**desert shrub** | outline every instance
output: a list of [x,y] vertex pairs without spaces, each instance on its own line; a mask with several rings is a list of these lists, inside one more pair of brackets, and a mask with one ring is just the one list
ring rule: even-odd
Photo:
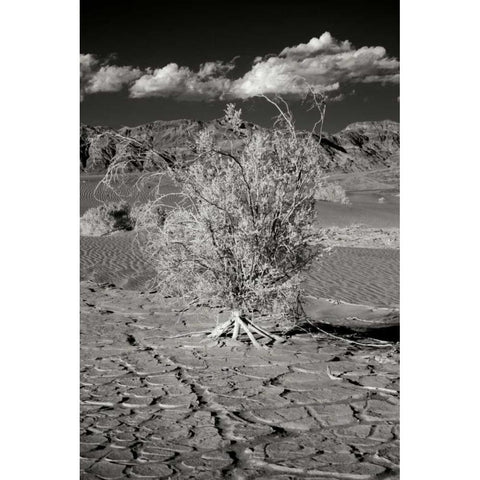
[[156,228],[162,228],[165,222],[167,213],[165,207],[158,205],[156,202],[148,201],[142,204],[136,204],[131,208],[130,215],[131,220],[134,227],[142,228],[144,230],[149,226]]
[[[165,208],[165,195],[158,194],[155,200],[141,207],[136,217],[137,227],[142,233],[144,249],[157,273],[157,287],[163,295],[214,301],[232,310],[231,319],[215,329],[212,335],[217,337],[232,328],[235,339],[241,326],[255,344],[251,330],[271,338],[272,336],[251,322],[253,316],[261,313],[274,314],[284,319],[293,319],[299,292],[300,272],[324,250],[321,233],[313,227],[315,199],[321,184],[326,186],[320,160],[320,141],[312,135],[297,135],[288,106],[268,99],[280,113],[273,130],[242,131],[241,111],[231,105],[226,106],[224,121],[228,127],[222,139],[210,129],[202,130],[196,137],[193,148],[195,159],[183,168],[166,168],[180,190],[175,207],[163,212],[162,222],[158,222],[159,209]],[[104,180],[112,188],[125,166],[117,164],[110,169]],[[322,122],[325,104],[316,97],[314,105],[318,107]],[[155,173],[156,178],[161,182],[161,174]]]
[[102,236],[120,230],[133,230],[135,222],[130,215],[130,207],[128,203],[124,202],[109,202],[87,210],[80,219],[80,234],[84,236]]
[[344,189],[340,184],[333,182],[328,183],[325,181],[321,181],[317,187],[315,199],[319,200],[337,203],[348,205],[351,203]]

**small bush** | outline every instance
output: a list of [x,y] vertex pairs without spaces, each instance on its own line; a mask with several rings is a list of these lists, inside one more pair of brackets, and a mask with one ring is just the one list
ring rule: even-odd
[[336,183],[327,183],[323,180],[316,191],[315,199],[325,201],[347,205],[351,203],[344,189],[340,184]]
[[83,236],[102,236],[120,230],[133,230],[135,222],[131,215],[131,210],[129,205],[125,202],[112,202],[103,204],[97,207],[90,209],[84,213],[80,220],[80,234]]
[[167,214],[165,208],[156,204],[154,201],[150,201],[139,205],[134,205],[131,210],[130,215],[134,228],[138,227],[143,230],[150,228],[163,228]]
[[[280,113],[274,129],[243,132],[241,114],[232,104],[226,107],[224,122],[228,127],[220,139],[209,128],[199,131],[192,152],[193,161],[180,167],[166,169],[179,188],[175,208],[164,211],[169,194],[162,194],[159,188],[154,201],[140,207],[135,213],[137,230],[142,236],[142,246],[157,274],[157,287],[160,294],[192,300],[212,301],[232,310],[230,319],[211,333],[214,339],[233,329],[232,338],[236,338],[240,327],[245,330],[254,344],[253,331],[270,338],[276,338],[252,323],[253,317],[263,314],[294,321],[300,287],[300,274],[314,259],[325,251],[322,232],[314,228],[316,195],[327,199],[338,198],[345,202],[344,190],[327,185],[320,161],[321,149],[315,135],[298,135],[287,104],[268,100]],[[123,171],[129,171],[125,163],[110,166],[103,182],[114,189]],[[324,121],[324,103],[314,98],[321,117],[317,125]],[[155,173],[149,176],[161,186],[162,174]],[[330,193],[318,192],[324,188]]]

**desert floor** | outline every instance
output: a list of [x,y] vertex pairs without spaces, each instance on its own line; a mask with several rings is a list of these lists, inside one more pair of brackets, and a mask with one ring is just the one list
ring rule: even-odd
[[[210,479],[220,478],[245,479],[376,479],[399,478],[399,251],[398,247],[399,191],[382,182],[382,172],[376,175],[356,174],[339,178],[347,187],[352,206],[318,203],[319,225],[330,227],[335,248],[325,259],[316,263],[305,276],[304,308],[309,320],[288,333],[285,342],[259,351],[244,342],[226,340],[214,345],[205,336],[228,312],[196,305],[186,310],[179,300],[158,298],[150,284],[153,274],[135,242],[135,233],[126,232],[104,237],[81,237],[81,479],[149,478]],[[98,177],[81,178],[82,212],[96,204],[92,191]],[[277,325],[267,318],[257,320],[274,332]]]

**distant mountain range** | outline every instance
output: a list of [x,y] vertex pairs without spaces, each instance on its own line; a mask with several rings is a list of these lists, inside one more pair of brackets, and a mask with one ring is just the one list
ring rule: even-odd
[[[157,121],[134,127],[125,127],[114,129],[108,127],[81,125],[80,132],[80,169],[83,174],[100,174],[106,171],[111,162],[130,159],[129,167],[130,171],[141,171],[144,164],[143,160],[152,146],[156,151],[165,152],[166,161],[189,155],[189,146],[195,133],[206,127],[211,127],[220,133],[226,128],[222,120],[213,120],[209,122],[190,120],[174,120],[170,121]],[[367,171],[399,165],[399,152],[400,144],[399,123],[392,121],[377,121],[352,123],[336,134],[324,133],[321,140],[323,151],[320,161],[324,163],[325,169],[330,172],[344,172]],[[257,129],[262,128],[250,123],[243,123],[242,129]],[[124,141],[121,137],[134,139],[135,142]]]

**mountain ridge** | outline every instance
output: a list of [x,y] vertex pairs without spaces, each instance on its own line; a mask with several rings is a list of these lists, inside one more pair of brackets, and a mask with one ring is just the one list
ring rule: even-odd
[[[190,154],[188,145],[195,133],[208,126],[220,134],[225,128],[221,119],[205,121],[186,119],[158,120],[132,127],[126,126],[117,129],[105,126],[80,125],[80,172],[95,174],[104,173],[112,161],[131,160],[129,171],[141,171],[143,167],[142,159],[151,148],[161,152],[170,152],[175,158]],[[365,171],[398,165],[400,142],[400,126],[398,122],[388,120],[355,122],[334,134],[323,132],[321,140],[322,152],[320,160],[324,163],[325,170],[331,172],[344,172]],[[263,129],[264,128],[249,122],[244,122],[241,127],[247,130]],[[135,143],[122,141],[121,136],[135,139]]]

